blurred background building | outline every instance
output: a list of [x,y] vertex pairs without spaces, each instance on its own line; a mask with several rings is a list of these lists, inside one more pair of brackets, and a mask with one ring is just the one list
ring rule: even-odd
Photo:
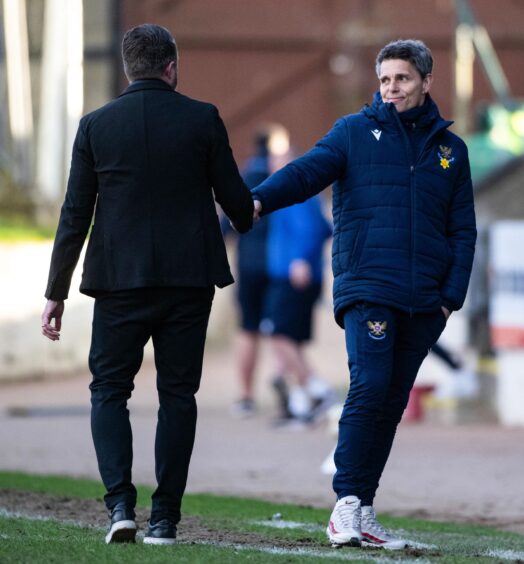
[[[506,129],[507,112],[492,107],[509,107],[524,94],[524,76],[520,69],[524,48],[524,4],[519,0],[418,0],[285,0],[89,0],[4,0],[1,9],[0,85],[1,169],[27,186],[28,191],[43,191],[46,198],[61,200],[72,131],[79,116],[119,94],[126,85],[120,62],[120,43],[123,31],[144,21],[163,24],[175,33],[181,54],[179,91],[216,104],[223,115],[237,160],[242,161],[248,154],[252,130],[261,122],[276,121],[287,127],[299,150],[306,150],[340,115],[356,111],[370,98],[377,85],[373,70],[377,52],[387,41],[401,37],[421,37],[433,50],[436,62],[433,94],[444,116],[456,119],[455,129],[462,133],[498,128],[498,138],[493,145],[476,142],[473,166],[491,169],[492,161],[508,153],[523,153],[524,113],[508,124],[519,128],[520,141],[509,139]],[[50,153],[58,145],[64,145],[61,176],[52,170]],[[30,141],[25,156],[18,145],[24,136]],[[23,162],[23,172],[17,171],[13,157]],[[50,174],[58,186],[48,187]]]
[[[467,311],[472,345],[485,356],[493,351],[489,322],[489,232],[493,223],[503,219],[524,220],[524,72],[524,2],[520,0],[342,0],[26,0],[4,0],[0,5],[0,222],[20,215],[36,222],[55,224],[65,185],[73,136],[80,116],[118,95],[126,86],[120,59],[120,43],[124,30],[146,21],[167,26],[175,35],[180,51],[180,92],[218,105],[226,125],[238,163],[249,155],[252,132],[262,122],[279,122],[288,129],[298,151],[304,151],[326,132],[339,115],[358,111],[378,87],[373,65],[378,50],[391,39],[417,37],[431,47],[436,62],[433,94],[444,117],[455,120],[454,130],[467,138],[475,187],[480,233],[478,258]],[[518,332],[524,320],[524,305],[509,326]],[[521,296],[524,290],[515,284],[515,296]]]

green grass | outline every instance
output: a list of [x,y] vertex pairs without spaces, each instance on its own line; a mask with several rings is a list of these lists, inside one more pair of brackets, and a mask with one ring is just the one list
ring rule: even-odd
[[62,476],[35,475],[16,472],[0,471],[0,488],[5,489],[13,489],[46,493],[51,495],[76,497],[84,499],[102,498],[104,493],[103,487],[99,481],[71,478]]
[[50,563],[111,563],[133,564],[169,562],[173,560],[177,562],[203,562],[224,563],[238,561],[246,561],[255,563],[276,562],[302,562],[302,558],[298,556],[272,556],[256,550],[239,550],[235,548],[199,545],[186,545],[180,544],[173,547],[153,547],[138,543],[134,545],[105,545],[101,540],[102,533],[98,530],[85,528],[48,521],[32,521],[27,519],[0,517],[0,562],[17,564]]
[[17,220],[0,218],[0,243],[6,243],[29,242],[43,241],[53,239],[55,232],[55,228],[46,228],[37,226],[24,219]]
[[[272,554],[252,546],[234,547],[229,545],[181,544],[171,547],[151,547],[140,544],[107,546],[103,543],[103,531],[59,522],[0,516],[0,563],[67,562],[167,562],[174,559],[178,562],[211,562],[215,563],[240,562],[322,562],[343,559],[377,562],[400,562],[475,563],[511,561],[511,557],[522,559],[524,554],[524,536],[495,530],[487,527],[386,516],[380,517],[383,524],[396,530],[405,531],[406,537],[430,547],[406,551],[390,552],[368,549],[342,549],[337,551],[326,547],[324,529],[330,510],[238,498],[199,494],[189,494],[184,497],[183,514],[199,517],[201,523],[209,529],[219,531],[232,531],[239,534],[251,532],[276,545],[291,541],[291,546],[284,549],[284,553]],[[40,476],[9,472],[0,472],[0,488],[42,492],[47,494],[89,499],[103,499],[102,485],[95,481],[53,476]],[[277,529],[268,525],[275,513],[281,513],[284,520],[303,523],[305,528],[289,529]],[[138,506],[148,508],[152,487],[139,487]],[[304,553],[292,553],[293,540],[304,542],[306,538],[314,548],[303,548]],[[489,550],[501,551],[489,557]]]

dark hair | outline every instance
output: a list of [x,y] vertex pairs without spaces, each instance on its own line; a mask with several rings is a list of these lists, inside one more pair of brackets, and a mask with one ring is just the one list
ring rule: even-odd
[[254,137],[254,142],[256,153],[261,156],[267,156],[269,153],[269,132],[260,130],[255,132]]
[[178,58],[177,46],[173,37],[167,29],[161,26],[152,24],[143,24],[126,31],[122,43],[122,55],[125,74],[130,81],[147,78],[159,78],[168,64],[173,61],[177,62]]
[[409,61],[416,69],[423,79],[432,72],[433,64],[433,58],[430,50],[422,41],[411,39],[405,40],[399,39],[388,44],[382,48],[377,57],[376,62],[376,73],[380,78],[380,68],[381,64],[384,60],[395,59],[399,59]]
[[287,139],[289,142],[289,132],[284,126],[278,123],[267,123],[258,127],[254,135],[254,142],[258,155],[263,156],[267,156],[275,151],[275,139]]

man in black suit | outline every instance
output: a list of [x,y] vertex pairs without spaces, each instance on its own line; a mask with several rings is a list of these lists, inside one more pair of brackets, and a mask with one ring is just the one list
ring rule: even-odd
[[155,447],[157,488],[153,495],[151,518],[144,542],[151,544],[174,544],[197,422],[195,395],[199,387],[207,325],[215,288],[233,283],[217,216],[214,197],[240,233],[251,229],[253,206],[251,195],[241,179],[230,148],[226,130],[215,106],[176,93],[178,62],[176,43],[168,30],[156,25],[144,24],[128,31],[123,38],[122,51],[125,72],[130,84],[121,96],[81,119],[74,144],[70,175],[52,254],[49,279],[45,295],[48,300],[42,316],[42,333],[51,340],[59,340],[63,312],[73,272],[95,214],[85,258],[80,291],[95,298],[92,339],[89,361],[91,373],[92,432],[101,476],[107,492],[104,498],[112,519],[106,542],[134,541],[136,532],[135,516],[136,490],[131,480],[132,436],[127,403],[133,389],[133,380],[141,365],[144,345],[152,337],[155,354],[159,408]]

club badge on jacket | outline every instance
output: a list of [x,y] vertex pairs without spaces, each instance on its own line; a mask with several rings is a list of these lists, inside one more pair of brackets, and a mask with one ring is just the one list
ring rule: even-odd
[[445,170],[449,168],[451,164],[455,159],[451,156],[452,148],[440,145],[439,147],[440,151],[438,152],[438,156],[440,160],[440,166]]

